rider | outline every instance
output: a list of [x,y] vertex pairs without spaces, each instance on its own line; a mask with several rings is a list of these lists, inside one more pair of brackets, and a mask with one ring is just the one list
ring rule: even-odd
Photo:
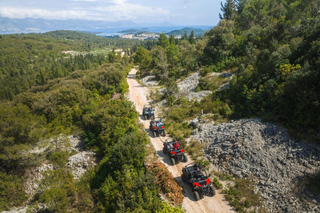
[[180,145],[176,140],[175,143],[174,142],[173,146],[176,151],[179,147],[180,149]]

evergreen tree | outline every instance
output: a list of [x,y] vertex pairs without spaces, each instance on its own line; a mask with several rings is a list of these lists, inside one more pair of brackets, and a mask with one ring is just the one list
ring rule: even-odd
[[184,35],[183,39],[186,40],[188,40],[188,36],[187,31],[184,31]]
[[221,4],[221,11],[224,13],[220,14],[219,12],[219,16],[221,20],[223,19],[232,20],[234,19],[236,12],[236,4],[235,0],[227,0],[223,6],[222,1]]
[[158,45],[164,48],[164,49],[168,47],[169,45],[169,40],[167,36],[165,34],[161,33],[159,38],[158,41]]
[[175,38],[173,34],[172,33],[169,37],[169,40],[170,44],[175,44]]
[[189,37],[189,42],[192,44],[196,43],[195,42],[195,38],[194,33],[192,30],[191,33]]
[[238,15],[240,12],[241,14],[245,6],[248,2],[248,0],[236,0],[237,11]]

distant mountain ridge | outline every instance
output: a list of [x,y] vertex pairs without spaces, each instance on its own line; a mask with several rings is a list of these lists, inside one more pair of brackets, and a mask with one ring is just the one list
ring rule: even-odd
[[39,32],[57,30],[74,30],[89,29],[96,30],[104,28],[130,27],[135,27],[139,25],[129,20],[124,20],[111,22],[107,21],[85,20],[65,20],[43,19],[38,19],[26,18],[22,19],[12,18],[0,17],[0,33],[18,33]]

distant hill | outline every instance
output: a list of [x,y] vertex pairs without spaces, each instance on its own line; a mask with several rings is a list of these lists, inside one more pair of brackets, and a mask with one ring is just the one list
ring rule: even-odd
[[181,35],[182,37],[184,34],[186,30],[187,32],[187,34],[190,35],[191,31],[193,31],[195,36],[203,36],[205,34],[206,30],[194,28],[185,28],[178,30],[174,30],[166,34],[168,35],[172,35],[177,36]]
[[[126,30],[120,31],[117,33],[128,34],[140,34],[148,32],[151,32],[147,30],[130,29]],[[147,29],[146,27],[145,29]]]
[[36,32],[40,32],[56,30],[98,30],[104,28],[130,27],[134,27],[138,25],[131,21],[127,21],[127,20],[111,22],[105,21],[83,20],[70,20],[36,19],[27,18],[21,19],[0,17],[0,33],[21,33]]

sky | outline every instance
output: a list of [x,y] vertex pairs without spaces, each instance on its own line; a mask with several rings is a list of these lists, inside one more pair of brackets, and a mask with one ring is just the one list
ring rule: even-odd
[[130,20],[138,24],[147,23],[162,23],[167,22],[176,25],[194,26],[215,25],[219,22],[220,2],[226,0],[0,0],[0,16],[11,18],[32,18],[55,19],[61,20],[72,19],[100,20],[107,21]]

